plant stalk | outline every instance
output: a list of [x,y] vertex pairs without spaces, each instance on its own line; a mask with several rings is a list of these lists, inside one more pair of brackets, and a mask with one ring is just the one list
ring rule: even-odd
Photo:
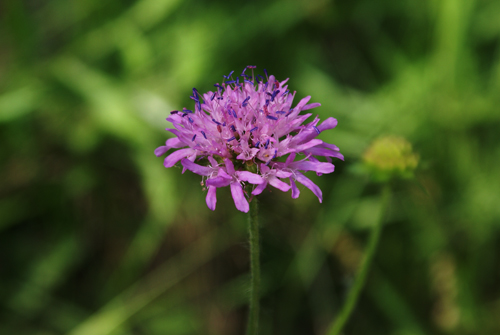
[[259,238],[258,204],[257,197],[254,197],[250,203],[249,222],[249,233],[250,255],[251,278],[250,289],[249,314],[247,329],[247,335],[258,335],[259,304],[260,290],[260,281]]
[[354,283],[342,308],[338,316],[330,327],[327,333],[329,335],[339,335],[344,326],[347,322],[358,300],[360,294],[364,286],[367,274],[380,238],[382,228],[390,198],[390,187],[386,184],[383,189],[382,194],[382,202],[378,220],[377,221],[372,229],[366,249],[365,256],[361,265]]

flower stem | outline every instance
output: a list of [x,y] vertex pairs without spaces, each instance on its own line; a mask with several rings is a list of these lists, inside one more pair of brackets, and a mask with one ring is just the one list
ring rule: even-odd
[[260,278],[259,244],[259,233],[258,210],[258,204],[257,197],[254,197],[250,203],[249,224],[250,261],[251,265],[251,278],[250,291],[249,314],[247,329],[247,335],[256,335],[258,332],[259,304]]
[[361,265],[354,283],[342,308],[338,316],[330,327],[327,333],[329,335],[338,335],[341,331],[348,320],[356,304],[360,294],[364,286],[367,274],[379,240],[382,228],[390,197],[390,187],[386,184],[383,189],[382,194],[382,200],[379,217],[372,229],[366,249],[365,256]]

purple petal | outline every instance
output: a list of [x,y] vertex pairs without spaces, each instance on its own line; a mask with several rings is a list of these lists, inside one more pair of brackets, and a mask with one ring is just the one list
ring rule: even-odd
[[327,143],[324,142],[322,145],[318,146],[320,148],[326,148],[330,149],[334,151],[340,151],[340,150],[336,145]]
[[338,158],[342,160],[344,160],[344,157],[340,152],[327,149],[324,149],[315,147],[313,148],[307,149],[306,152],[316,156],[333,157]]
[[199,175],[206,176],[210,175],[212,169],[211,168],[199,165],[187,159],[182,159],[181,164],[187,169]]
[[188,145],[183,142],[178,138],[176,136],[175,138],[171,138],[166,141],[166,145],[158,147],[155,151],[155,156],[159,157],[167,152],[169,149],[174,148],[181,148],[186,146]]
[[296,173],[296,181],[302,184],[311,190],[318,198],[320,203],[322,203],[322,192],[320,188],[309,179],[303,175],[299,173]]
[[312,104],[308,104],[301,108],[302,111],[314,108],[321,106],[321,104],[319,103],[310,103]]
[[265,180],[259,175],[252,173],[248,171],[237,171],[236,173],[237,177],[239,180],[246,181],[252,184],[261,184],[265,182]]
[[158,157],[162,156],[164,154],[168,151],[168,147],[166,146],[161,146],[157,148],[156,148],[154,152],[154,154]]
[[290,178],[289,178],[292,189],[292,198],[295,199],[299,197],[300,193],[300,191],[296,185],[296,184],[291,176]]
[[252,192],[253,195],[258,195],[262,193],[263,191],[267,186],[267,182],[265,182],[263,183],[258,185]]
[[294,149],[298,152],[306,150],[315,146],[323,143],[323,141],[318,139],[314,139],[298,146]]
[[221,176],[217,176],[217,177],[209,179],[206,182],[207,186],[224,187],[228,186],[231,182],[231,180]]
[[334,165],[330,163],[322,162],[300,161],[298,161],[291,164],[290,163],[290,167],[296,169],[304,171],[314,171],[318,173],[326,173],[324,174],[332,173],[334,170]]
[[298,111],[302,110],[302,108],[306,105],[309,100],[310,100],[311,96],[307,96],[302,99],[301,99],[297,105],[294,109],[295,110],[300,110]]
[[226,166],[227,173],[230,175],[234,175],[235,173],[234,166],[231,160],[230,160],[226,158],[224,161]]
[[291,186],[277,178],[273,176],[272,176],[267,180],[269,180],[269,184],[278,189],[284,192],[287,192],[289,189],[290,191]]
[[214,167],[218,166],[218,163],[212,156],[208,156],[208,159],[212,167]]
[[185,148],[185,149],[178,150],[174,152],[165,158],[164,162],[164,166],[168,168],[174,166],[177,162],[183,158],[185,158],[195,152],[193,149],[189,148]]
[[337,121],[335,118],[331,117],[330,117],[327,119],[320,125],[318,127],[319,130],[322,131],[335,128],[336,127],[338,122]]
[[213,211],[215,210],[217,201],[216,194],[216,189],[218,189],[214,186],[209,186],[208,188],[208,192],[206,198],[206,203],[209,209],[210,209]]
[[280,178],[287,178],[291,176],[292,174],[293,173],[281,170],[275,170],[276,172],[276,176]]
[[285,164],[286,165],[288,165],[293,162],[296,156],[296,153],[291,153],[287,158]]
[[234,182],[230,184],[231,190],[231,192],[236,208],[241,211],[247,213],[249,210],[249,204],[244,195],[242,187],[238,182]]

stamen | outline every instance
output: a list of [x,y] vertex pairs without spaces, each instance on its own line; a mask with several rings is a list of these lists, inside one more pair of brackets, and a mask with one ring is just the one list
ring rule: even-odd
[[271,101],[275,101],[274,100],[276,96],[280,91],[281,90],[277,90],[275,91],[274,91],[271,97]]
[[172,114],[176,114],[180,112],[176,110],[173,111],[170,112],[171,116]]
[[272,158],[272,159],[276,158],[277,154],[277,149],[275,149],[275,152]]
[[288,112],[282,111],[276,111],[276,114],[285,114]]
[[285,114],[286,117],[290,115],[293,111],[293,109],[292,107],[286,115]]
[[237,82],[234,80],[229,80],[231,81],[226,81],[225,84],[232,84]]
[[253,128],[249,131],[252,132],[258,129],[258,126],[257,126]]
[[192,118],[188,116],[188,119],[190,123],[193,123],[194,121]]
[[248,83],[252,85],[253,85],[255,84],[251,81],[246,79],[244,79],[244,82]]
[[204,131],[201,131],[201,132],[205,139],[207,139],[207,137]]
[[236,139],[236,137],[234,136],[232,137],[228,139],[227,138],[227,142],[229,142]]
[[236,133],[236,129],[234,125],[231,125],[230,127],[234,133],[235,131]]
[[317,133],[318,134],[320,134],[320,130],[315,126],[313,126],[313,127]]
[[267,149],[270,141],[270,139],[267,139],[267,140],[264,147],[266,148],[264,149]]
[[259,146],[261,142],[259,140],[255,145],[255,147],[258,147]]
[[224,89],[224,87],[218,84],[214,84],[215,87],[222,89]]
[[196,134],[192,137],[192,141],[194,141],[197,135]]
[[263,70],[266,76],[267,79],[269,77],[266,69]]
[[242,106],[245,107],[248,105],[248,101],[250,98],[250,96],[247,97],[247,99],[246,97],[242,103]]
[[276,120],[278,120],[278,118],[270,115],[265,116],[269,119]]
[[218,125],[221,125],[221,123],[220,123],[214,119],[211,120]]
[[191,110],[189,110],[184,108],[183,111],[185,113],[195,113]]
[[214,92],[211,98],[211,100],[212,102],[215,97],[216,93],[216,92]]
[[[264,79],[262,75],[256,75],[256,77],[257,83],[265,81],[264,80]],[[260,77],[260,81],[259,79]]]

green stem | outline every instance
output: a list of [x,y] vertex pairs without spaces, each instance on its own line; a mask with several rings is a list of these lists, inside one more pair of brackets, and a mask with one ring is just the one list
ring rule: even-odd
[[258,210],[258,202],[255,196],[250,203],[249,224],[250,261],[251,265],[251,279],[250,292],[249,315],[247,330],[247,335],[256,335],[258,332],[259,304],[260,278],[259,246],[259,233]]
[[382,200],[380,212],[380,215],[371,232],[363,261],[358,272],[358,274],[339,315],[330,327],[327,333],[329,335],[338,335],[341,331],[348,320],[356,304],[360,294],[364,286],[367,274],[377,246],[380,236],[386,211],[388,206],[390,195],[390,189],[388,185],[385,185],[382,194]]

